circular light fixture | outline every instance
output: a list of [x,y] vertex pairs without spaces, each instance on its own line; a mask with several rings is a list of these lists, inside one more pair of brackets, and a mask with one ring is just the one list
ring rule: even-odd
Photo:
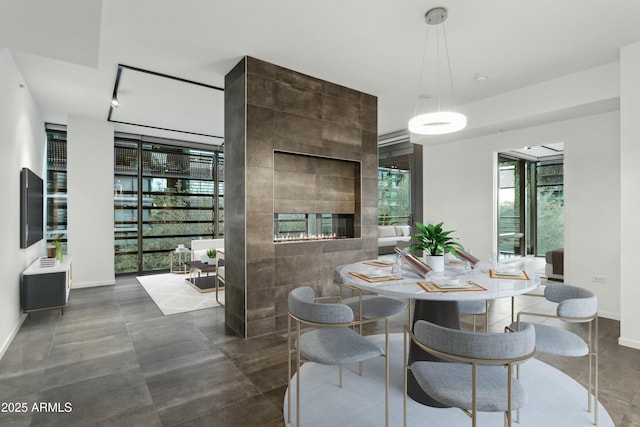
[[[425,20],[427,24],[427,33],[425,39],[418,91],[422,86],[422,82],[423,72],[427,56],[429,28],[431,26],[436,27],[436,46],[435,69],[437,76],[436,87],[437,85],[437,111],[423,114],[417,114],[418,110],[418,100],[416,103],[415,116],[409,120],[408,125],[409,131],[416,134],[427,135],[439,135],[451,133],[458,131],[466,127],[467,119],[465,115],[454,111],[440,111],[442,92],[440,74],[440,52],[443,52],[444,59],[443,64],[445,64],[450,88],[452,103],[455,109],[455,100],[452,73],[450,64],[449,55],[444,26],[448,14],[446,9],[442,7],[437,7],[428,11],[425,16]],[[440,39],[443,43],[443,49],[440,48]],[[418,99],[428,99],[427,97],[419,96]]]
[[409,120],[408,125],[409,132],[425,135],[438,135],[456,132],[465,128],[466,126],[467,120],[466,116],[460,113],[454,112],[439,111],[437,112],[422,114],[416,116]]

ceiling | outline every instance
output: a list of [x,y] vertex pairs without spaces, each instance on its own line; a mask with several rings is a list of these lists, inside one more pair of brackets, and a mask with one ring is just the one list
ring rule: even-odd
[[[420,93],[433,93],[433,88],[418,86],[426,28],[424,13],[433,7],[445,6],[450,14],[445,24],[457,104],[462,105],[618,60],[620,47],[640,41],[640,0],[488,0],[480,1],[458,0],[393,2],[386,0],[328,0],[320,2],[293,0],[192,0],[180,2],[164,0],[56,0],[0,0],[0,46],[11,50],[25,81],[37,102],[46,122],[66,124],[69,114],[107,120],[120,64],[152,72],[131,72],[122,76],[118,96],[121,105],[112,114],[118,121],[139,123],[146,127],[116,124],[118,130],[218,144],[223,133],[222,98],[207,86],[224,87],[224,75],[246,54],[269,62],[377,96],[379,133],[384,134],[405,129]],[[478,83],[474,78],[478,74],[486,74],[488,79]],[[202,83],[192,86],[184,81]]]
[[537,161],[541,161],[559,159],[563,159],[564,149],[564,142],[556,142],[554,143],[548,143],[536,146],[529,146],[511,150],[501,153],[515,157],[537,162]]

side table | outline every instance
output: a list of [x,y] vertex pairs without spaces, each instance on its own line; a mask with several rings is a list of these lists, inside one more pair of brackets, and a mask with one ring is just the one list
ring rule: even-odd
[[[189,260],[191,252],[188,248],[181,248],[170,251],[170,273],[185,274],[189,272],[186,262]],[[177,264],[174,270],[174,257],[177,258]]]
[[[185,263],[189,268],[189,275],[186,280],[193,288],[202,293],[209,292],[216,292],[216,300],[219,304],[218,298],[218,294],[220,287],[217,277],[218,268],[216,259],[216,263],[212,264],[206,264],[200,261],[188,261]],[[203,277],[202,273],[206,273]]]

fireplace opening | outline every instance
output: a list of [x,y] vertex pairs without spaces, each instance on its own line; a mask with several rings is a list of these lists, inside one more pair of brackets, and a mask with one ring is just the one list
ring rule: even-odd
[[305,214],[295,213],[276,213],[274,216],[274,242],[278,243],[287,242],[328,240],[354,238],[354,214],[309,213]]

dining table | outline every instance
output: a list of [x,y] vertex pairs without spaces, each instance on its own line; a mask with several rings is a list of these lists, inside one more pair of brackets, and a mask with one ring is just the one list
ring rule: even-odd
[[[424,320],[450,328],[460,329],[458,302],[466,300],[492,300],[516,296],[534,291],[540,284],[540,277],[535,272],[517,264],[503,264],[480,262],[473,269],[469,264],[456,259],[446,262],[444,272],[430,272],[424,277],[407,265],[387,256],[376,259],[341,265],[335,268],[335,280],[367,292],[397,298],[413,300],[414,306],[411,322],[412,330],[417,320]],[[444,407],[448,406],[433,399],[423,391],[409,370],[408,381],[408,395],[417,402],[434,407]],[[409,364],[419,360],[442,360],[420,349],[412,340],[409,351]]]

